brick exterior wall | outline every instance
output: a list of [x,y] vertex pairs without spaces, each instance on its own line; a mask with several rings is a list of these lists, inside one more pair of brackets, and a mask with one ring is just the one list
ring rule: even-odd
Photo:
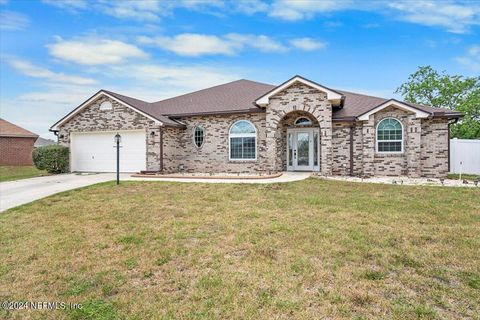
[[[175,164],[165,171],[170,172],[180,171],[189,172],[214,173],[222,172],[229,173],[249,173],[264,172],[268,169],[266,168],[265,123],[265,113],[251,113],[249,114],[219,115],[207,116],[199,116],[180,118],[181,122],[186,124],[187,128],[179,130],[169,128],[164,131],[167,132],[172,131],[172,136],[177,135],[176,142],[171,141],[176,144]],[[233,161],[229,160],[229,131],[231,126],[238,120],[248,120],[257,128],[257,160]],[[204,127],[204,144],[199,148],[196,147],[193,140],[194,130],[197,125]],[[179,131],[173,135],[173,130]]]
[[282,134],[283,130],[279,130],[282,126],[282,121],[288,113],[296,111],[302,111],[311,115],[316,119],[320,128],[320,169],[323,175],[332,175],[332,107],[326,96],[326,93],[317,90],[303,84],[296,83],[270,98],[270,102],[266,109],[266,135],[267,155],[269,170],[274,171],[279,171],[283,170],[284,156],[282,149],[285,142],[285,136]]
[[[112,100],[113,110],[99,111],[99,105],[109,98],[103,97],[93,102],[59,129],[59,144],[69,146],[71,132],[106,131],[144,129],[147,148],[147,170],[160,171],[160,150],[163,150],[163,169],[165,173],[183,172],[220,173],[265,173],[286,170],[287,130],[299,116],[307,116],[313,121],[313,127],[320,127],[320,170],[323,175],[351,175],[350,150],[350,134],[353,133],[353,174],[357,176],[390,176],[406,175],[414,177],[445,177],[448,169],[448,119],[416,119],[414,114],[394,107],[387,108],[374,114],[366,121],[332,123],[332,107],[326,98],[326,94],[302,84],[295,84],[272,97],[264,113],[255,113],[185,117],[178,119],[186,124],[186,128],[162,128],[153,121]],[[250,120],[257,128],[257,161],[229,161],[229,129],[237,120]],[[376,152],[376,127],[379,121],[387,117],[398,119],[404,126],[404,152],[400,154],[380,154]],[[193,143],[194,127],[200,124],[204,129],[205,139],[202,148],[197,148]]]
[[32,158],[32,152],[34,148],[34,144],[37,138],[31,137],[0,137],[0,165],[21,166],[33,165]]
[[[147,170],[158,171],[160,168],[160,141],[159,134],[160,126],[153,121],[125,106],[113,100],[106,97],[100,97],[82,110],[83,111],[73,117],[59,128],[58,136],[59,144],[66,146],[70,146],[70,133],[75,132],[106,131],[125,130],[144,129],[145,131]],[[111,101],[113,108],[112,110],[100,110],[100,104],[105,101]],[[150,135],[151,130],[155,132],[155,137]]]
[[[390,107],[376,113],[370,117],[368,121],[358,122],[354,124],[344,123],[335,123],[333,129],[333,175],[350,175],[350,126],[354,125],[353,131],[354,135],[353,150],[353,175],[358,176],[394,176],[427,177],[436,178],[445,177],[448,173],[448,119],[416,119],[414,114],[394,107]],[[382,154],[376,152],[376,126],[381,120],[390,117],[402,122],[404,133],[404,151],[400,154]]]
[[448,173],[448,156],[449,158],[448,149],[448,123],[446,119],[429,119],[422,121],[421,127],[421,144],[420,159],[421,175],[427,177],[445,177]]

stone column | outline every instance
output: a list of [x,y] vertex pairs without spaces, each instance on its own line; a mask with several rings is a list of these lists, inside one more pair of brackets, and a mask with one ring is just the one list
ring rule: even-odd
[[160,126],[153,126],[151,127],[147,127],[146,132],[147,158],[147,162],[146,171],[160,171],[160,156],[161,158],[160,151]]
[[265,138],[266,146],[266,163],[265,167],[267,171],[273,172],[278,170],[277,161],[277,133],[278,129],[277,127],[280,120],[278,113],[271,109],[267,107],[266,114],[266,140]]
[[322,175],[332,175],[333,150],[332,143],[332,137],[333,131],[332,127],[331,110],[331,106],[325,111],[331,111],[322,113],[319,120],[320,126],[321,144],[320,148],[321,162],[320,170]]
[[420,177],[421,145],[421,119],[416,119],[412,114],[407,121],[407,128],[405,128],[404,137],[404,151],[406,156],[407,168],[407,175],[410,177]]
[[374,115],[370,115],[369,120],[363,123],[362,133],[363,139],[363,155],[362,159],[363,167],[363,176],[370,177],[374,175],[375,171],[374,159],[375,151],[375,130]]

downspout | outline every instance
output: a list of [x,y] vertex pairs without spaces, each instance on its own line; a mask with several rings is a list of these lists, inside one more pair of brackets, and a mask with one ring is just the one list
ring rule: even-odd
[[160,172],[163,172],[163,129],[161,126],[159,131],[160,141]]
[[354,125],[350,126],[350,176],[353,176],[354,168],[354,162],[353,164],[354,158],[354,149],[353,145],[354,135]]
[[450,147],[451,149],[450,143],[451,137],[450,126],[458,122],[459,118],[455,118],[455,119],[448,121],[448,126],[447,124],[448,132],[448,172],[450,172],[451,165],[450,162]]

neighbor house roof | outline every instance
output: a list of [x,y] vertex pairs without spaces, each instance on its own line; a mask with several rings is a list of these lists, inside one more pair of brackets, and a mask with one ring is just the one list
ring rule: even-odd
[[29,137],[36,138],[39,136],[38,135],[32,132],[18,126],[3,119],[0,119],[0,136],[3,137]]
[[42,138],[43,137],[38,137],[34,144],[34,146],[35,148],[40,147],[51,145],[57,144],[56,143],[54,140]]
[[[265,109],[255,103],[259,98],[267,96],[278,88],[297,79],[312,83],[317,86],[321,86],[298,75],[278,86],[242,79],[235,81],[152,103],[105,90],[101,90],[94,96],[104,93],[124,103],[167,126],[185,126],[175,118],[199,115],[230,114],[235,113],[265,112]],[[341,95],[341,99],[334,99],[341,104],[333,110],[333,121],[354,120],[358,117],[374,109],[388,101],[395,101],[397,100],[377,97],[335,89],[323,87],[335,94]],[[436,117],[460,117],[461,113],[450,110],[396,101]],[[56,123],[52,128],[59,126],[71,116],[77,112],[91,100],[90,99]]]

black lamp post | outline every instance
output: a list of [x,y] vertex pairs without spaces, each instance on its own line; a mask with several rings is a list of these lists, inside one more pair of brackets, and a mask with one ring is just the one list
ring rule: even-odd
[[114,138],[116,145],[117,162],[116,171],[117,174],[116,179],[116,184],[119,185],[119,169],[120,151],[120,147],[121,137],[119,133],[117,133]]

